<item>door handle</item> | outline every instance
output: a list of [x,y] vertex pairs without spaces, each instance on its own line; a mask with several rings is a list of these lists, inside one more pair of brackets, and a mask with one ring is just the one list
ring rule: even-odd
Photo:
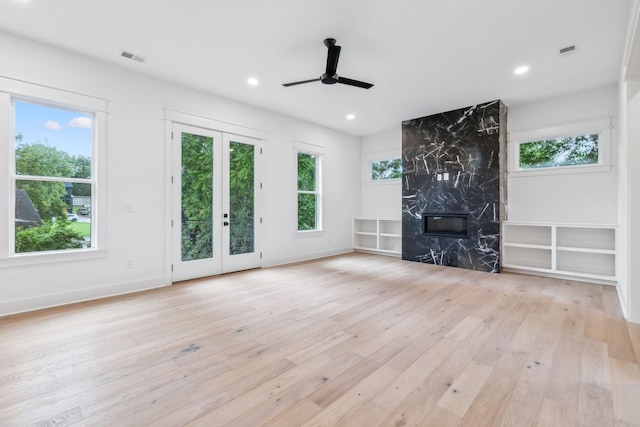
[[229,226],[229,222],[225,221],[223,223],[224,226]]

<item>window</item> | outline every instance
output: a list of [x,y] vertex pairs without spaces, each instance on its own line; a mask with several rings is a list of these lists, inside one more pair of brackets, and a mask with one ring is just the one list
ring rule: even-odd
[[590,135],[583,135],[541,140],[522,143],[519,146],[519,168],[524,169],[547,167],[559,167],[577,165],[594,164],[598,164],[598,146],[599,134],[592,134]]
[[104,236],[104,224],[98,227],[97,220],[104,217],[99,214],[98,200],[104,197],[104,189],[98,189],[98,177],[104,175],[104,164],[98,163],[98,158],[104,159],[104,146],[97,143],[105,136],[107,101],[79,94],[0,77],[0,127],[7,130],[0,139],[1,170],[8,171],[8,179],[0,180],[0,197],[6,201],[0,211],[0,223],[12,225],[0,228],[0,266],[5,266],[91,257],[98,255],[98,236]]
[[371,180],[374,181],[396,179],[402,178],[402,162],[400,158],[394,158],[396,159],[384,160],[377,160],[371,162]]
[[399,185],[403,172],[402,157],[399,149],[391,150],[363,152],[361,159],[361,176],[363,184],[376,186],[387,185]]
[[321,212],[320,203],[321,197],[319,181],[320,161],[319,155],[299,152],[297,154],[297,191],[298,231],[321,230]]
[[511,133],[510,138],[513,149],[509,149],[511,158],[510,175],[515,176],[567,173],[578,173],[604,171],[610,169],[610,119],[606,118],[536,130]]
[[14,104],[15,134],[14,159],[15,173],[11,180],[15,189],[14,230],[14,252],[18,253],[91,248],[91,216],[83,213],[92,206],[93,181],[91,170],[93,113],[69,110],[57,107],[15,100]]

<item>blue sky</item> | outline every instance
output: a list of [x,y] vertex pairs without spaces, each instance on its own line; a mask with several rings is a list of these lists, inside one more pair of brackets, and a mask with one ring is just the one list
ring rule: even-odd
[[91,125],[91,114],[70,111],[47,106],[15,101],[15,133],[22,133],[23,137],[22,143],[34,143],[38,142],[45,143],[71,155],[81,155],[87,157],[91,157],[91,140],[92,136]]

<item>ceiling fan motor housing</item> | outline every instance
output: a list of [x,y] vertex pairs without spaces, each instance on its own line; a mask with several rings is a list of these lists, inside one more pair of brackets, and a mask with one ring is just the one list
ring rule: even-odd
[[334,84],[338,82],[338,78],[339,78],[337,74],[332,75],[334,76],[330,76],[326,73],[323,73],[321,76],[321,82],[325,84]]

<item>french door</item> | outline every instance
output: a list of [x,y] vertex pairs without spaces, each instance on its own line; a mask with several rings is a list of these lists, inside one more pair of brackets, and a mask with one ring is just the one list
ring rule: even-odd
[[260,161],[261,141],[255,139],[174,123],[172,128],[173,172],[173,218],[172,225],[173,245],[172,280],[178,281],[253,268],[261,267],[260,226]]

